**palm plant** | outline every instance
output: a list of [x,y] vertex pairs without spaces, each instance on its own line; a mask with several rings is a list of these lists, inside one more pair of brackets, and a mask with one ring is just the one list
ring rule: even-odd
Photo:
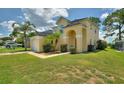
[[53,42],[52,45],[54,46],[54,50],[55,50],[57,46],[57,41],[58,43],[57,39],[58,40],[61,34],[61,31],[57,30],[59,31],[56,31],[52,34],[45,37],[45,42],[48,44],[52,42]]
[[13,29],[13,33],[11,33],[15,36],[19,33],[23,34],[24,39],[24,43],[25,51],[27,51],[27,40],[28,34],[32,31],[37,31],[35,29],[35,25],[32,24],[28,21],[24,22],[23,24],[15,23],[12,24]]

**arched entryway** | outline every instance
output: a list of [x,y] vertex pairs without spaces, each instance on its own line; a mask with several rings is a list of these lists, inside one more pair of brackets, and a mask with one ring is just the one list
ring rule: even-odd
[[70,30],[69,32],[68,30],[68,48],[73,47],[77,48],[76,47],[76,42],[77,44],[76,39],[76,32],[74,30]]

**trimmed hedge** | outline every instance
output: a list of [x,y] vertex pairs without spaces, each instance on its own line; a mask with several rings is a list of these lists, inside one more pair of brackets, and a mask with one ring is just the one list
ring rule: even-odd
[[106,47],[107,49],[107,42],[103,40],[98,40],[97,43],[97,49],[104,50]]
[[88,45],[88,51],[94,51],[95,50],[95,46],[93,45]]
[[43,45],[43,51],[47,53],[47,52],[51,52],[53,48],[52,44],[47,44]]
[[124,51],[124,41],[119,41],[115,42],[115,47],[117,50]]
[[63,44],[62,46],[61,44],[61,52],[67,52],[67,44]]
[[73,46],[71,46],[70,49],[70,53],[72,54],[76,54],[76,48]]

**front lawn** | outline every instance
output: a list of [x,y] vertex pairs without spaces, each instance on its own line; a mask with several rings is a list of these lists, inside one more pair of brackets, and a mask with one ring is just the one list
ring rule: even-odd
[[[0,48],[0,53],[9,53],[16,52],[20,52],[25,51],[25,48],[19,47],[18,47],[14,49],[4,48]],[[29,47],[28,50],[30,50]]]
[[72,55],[70,54],[59,56],[54,57],[46,59],[41,59],[28,54],[23,54],[4,56],[0,56],[0,83],[124,83],[124,52],[118,52],[115,50],[109,49],[104,50],[106,51],[100,51],[93,53],[78,54]]

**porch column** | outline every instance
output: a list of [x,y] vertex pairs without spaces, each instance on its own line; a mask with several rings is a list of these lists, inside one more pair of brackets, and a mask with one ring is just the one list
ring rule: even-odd
[[65,34],[65,36],[63,36],[63,44],[68,44],[68,38]]
[[83,48],[82,43],[82,34],[76,34],[76,51],[79,53],[81,53]]

